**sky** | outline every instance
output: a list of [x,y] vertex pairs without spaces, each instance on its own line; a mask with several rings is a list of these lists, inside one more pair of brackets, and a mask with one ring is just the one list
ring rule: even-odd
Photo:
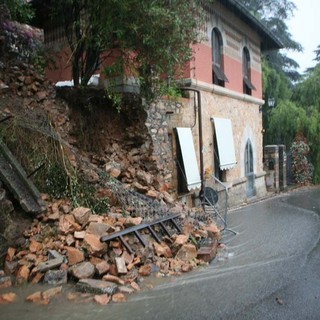
[[320,43],[320,0],[291,0],[295,4],[297,8],[294,13],[294,17],[289,20],[287,24],[289,31],[292,35],[292,39],[296,41],[302,45],[305,50],[301,53],[289,52],[288,56],[294,60],[299,63],[300,67],[299,71],[304,72],[308,68],[313,66],[317,63],[312,60],[316,57],[314,51]]

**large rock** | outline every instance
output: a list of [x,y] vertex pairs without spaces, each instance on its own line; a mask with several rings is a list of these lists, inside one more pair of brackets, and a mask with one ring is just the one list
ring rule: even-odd
[[7,288],[12,286],[12,284],[11,277],[9,276],[3,276],[5,277],[0,277],[0,289],[2,289]]
[[24,265],[19,268],[16,276],[16,280],[17,284],[22,284],[27,282],[30,274],[30,272],[29,268],[25,265]]
[[71,269],[71,273],[75,278],[80,279],[88,279],[93,277],[95,273],[95,269],[94,265],[89,262],[83,262],[73,266]]
[[109,274],[108,275],[104,275],[102,279],[102,280],[115,283],[120,285],[124,285],[124,280],[116,276]]
[[65,234],[67,234],[71,232],[77,231],[81,229],[80,225],[77,223],[76,222],[74,216],[70,214],[65,214],[67,215],[61,215],[59,221],[58,229],[60,233]]
[[106,262],[108,261],[102,261],[97,264],[96,265],[97,274],[100,276],[104,275],[105,274],[110,270],[110,265]]
[[138,192],[143,193],[147,193],[149,191],[149,187],[141,185],[141,184],[137,182],[133,182],[135,183],[132,183],[132,187],[138,191]]
[[142,223],[143,219],[142,217],[129,217],[125,219],[124,223],[125,227],[137,226],[138,225]]
[[39,253],[42,249],[42,244],[33,239],[31,239],[30,242],[29,247],[29,251],[33,253]]
[[138,275],[144,276],[148,276],[150,275],[152,270],[152,266],[150,265],[142,265],[139,269],[138,273],[140,274]]
[[217,227],[218,226],[212,223],[208,226],[204,227],[204,230],[208,231],[209,236],[214,239],[219,240],[221,236],[220,233],[220,229]]
[[110,225],[103,223],[91,222],[86,230],[87,233],[93,234],[99,237],[106,234],[111,231],[113,231],[113,229]]
[[112,297],[112,301],[115,302],[125,302],[126,300],[126,298],[124,294],[119,292],[119,293],[114,294]]
[[120,286],[119,287],[119,292],[125,294],[130,294],[134,293],[135,290],[131,287],[126,286],[122,285]]
[[65,270],[50,270],[46,272],[43,282],[52,285],[64,284],[67,283],[67,271]]
[[190,261],[196,258],[197,256],[197,251],[196,247],[192,244],[184,244],[179,250],[176,255],[176,258],[180,259],[184,261]]
[[162,256],[166,258],[170,258],[172,257],[172,253],[171,250],[167,244],[163,242],[160,244],[159,244],[155,242],[153,245],[154,245],[155,252],[157,256]]
[[177,235],[174,241],[173,246],[174,246],[178,247],[183,245],[187,243],[189,238],[189,236],[188,235],[180,234],[181,235]]
[[105,305],[109,303],[110,299],[110,296],[107,294],[103,294],[101,295],[96,295],[94,296],[94,300],[97,304],[101,305]]
[[84,258],[84,253],[78,249],[73,247],[66,247],[67,253],[68,262],[70,266],[81,262],[84,261],[85,257]]
[[77,223],[81,225],[85,225],[89,220],[89,218],[92,212],[91,211],[89,208],[81,207],[77,207],[79,208],[75,208],[71,213],[74,217]]
[[13,302],[17,299],[17,295],[14,293],[10,292],[8,293],[7,293],[0,295],[0,304],[12,303]]
[[65,243],[68,245],[66,246],[71,246],[75,244],[75,237],[74,239],[73,235],[69,234],[66,236]]
[[83,240],[85,238],[86,232],[87,231],[78,231],[74,232],[74,238],[76,239]]
[[5,261],[4,264],[4,270],[6,274],[11,275],[9,274],[13,274],[17,271],[18,267],[18,262],[16,261]]
[[101,242],[100,239],[100,237],[93,234],[88,234],[88,232],[85,236],[84,240],[87,245],[88,251],[89,253],[94,254],[101,254],[106,253],[107,249],[108,248],[106,244]]
[[82,279],[77,283],[76,288],[76,290],[82,292],[86,293],[101,294],[106,294],[110,295],[114,294],[117,290],[118,287],[117,284],[110,282],[101,280],[89,279]]
[[136,173],[136,177],[138,180],[140,182],[145,185],[151,185],[153,181],[153,176],[151,174],[141,170],[138,170]]
[[15,254],[16,250],[15,248],[9,247],[7,251],[7,254],[5,260],[11,262],[13,261],[13,258]]
[[48,270],[54,269],[58,267],[63,263],[63,258],[61,257],[57,257],[59,258],[52,259],[41,263],[37,266],[37,270],[41,272],[44,272]]
[[119,274],[127,274],[128,271],[126,267],[125,260],[123,257],[115,257],[115,261],[118,275]]
[[99,181],[99,175],[92,169],[87,169],[83,171],[84,176],[86,181],[90,183],[95,183]]
[[105,166],[105,170],[110,176],[114,178],[118,178],[120,175],[122,171],[121,166],[121,164],[113,161],[108,163]]
[[34,303],[44,304],[48,304],[49,302],[49,300],[48,299],[44,299],[44,298],[41,291],[38,291],[26,297],[26,301]]
[[53,288],[43,291],[42,294],[44,300],[49,300],[58,295],[62,292],[62,286],[57,287]]

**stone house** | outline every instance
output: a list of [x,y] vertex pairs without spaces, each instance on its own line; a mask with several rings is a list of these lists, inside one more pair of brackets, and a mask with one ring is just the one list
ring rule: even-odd
[[[177,185],[177,191],[189,191],[193,189],[193,185],[205,181],[208,175],[213,175],[222,182],[229,190],[229,199],[230,205],[235,205],[243,202],[252,197],[261,197],[266,194],[265,175],[263,168],[263,132],[261,107],[264,103],[262,93],[262,84],[261,55],[263,51],[280,49],[282,45],[280,41],[241,5],[240,1],[230,0],[216,0],[213,5],[204,6],[210,14],[206,29],[206,41],[195,46],[194,56],[185,75],[184,85],[192,90],[192,94],[198,95],[195,114],[191,105],[183,105],[180,110],[169,115],[171,128],[191,128],[196,157],[194,164],[190,165],[191,142],[190,134],[186,129],[182,130],[178,129],[176,136],[178,155],[180,144],[181,157],[180,162],[189,162],[184,167],[184,175],[191,178],[184,186]],[[199,166],[199,175],[197,175],[196,162]],[[179,168],[176,174],[179,178]]]
[[[261,197],[266,194],[265,173],[263,169],[263,133],[261,108],[264,103],[262,95],[262,78],[261,53],[268,50],[276,50],[281,48],[282,44],[269,30],[247,11],[238,0],[216,0],[213,5],[207,5],[205,0],[199,0],[209,14],[205,30],[205,41],[194,46],[194,56],[185,69],[182,85],[184,96],[179,102],[166,100],[146,107],[147,119],[145,125],[150,137],[153,160],[157,166],[160,179],[175,197],[190,205],[206,184],[220,181],[228,188],[230,205],[239,204],[254,196]],[[59,56],[57,68],[48,72],[48,77],[54,81],[70,80],[70,70],[67,66],[67,58]],[[64,35],[60,29],[45,29],[45,40],[48,45],[55,46]],[[132,91],[132,83],[127,82],[123,88]],[[216,187],[221,186],[217,182]]]

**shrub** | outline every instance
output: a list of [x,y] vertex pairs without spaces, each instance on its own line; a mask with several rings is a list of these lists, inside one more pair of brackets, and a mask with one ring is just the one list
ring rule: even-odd
[[301,184],[305,184],[305,185],[310,183],[312,179],[314,169],[313,165],[309,162],[308,158],[310,150],[309,144],[305,138],[301,136],[297,136],[294,141],[291,147],[292,159],[292,165],[293,175],[296,183]]

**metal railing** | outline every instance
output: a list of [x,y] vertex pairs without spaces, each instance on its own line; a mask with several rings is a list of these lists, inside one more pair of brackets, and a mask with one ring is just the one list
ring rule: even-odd
[[[213,175],[211,175],[211,179],[205,181],[203,203],[204,210],[208,210],[208,206],[211,211],[215,216],[217,221],[216,222],[219,227],[221,227],[221,231],[228,231],[234,234],[237,234],[237,232],[227,227],[227,219],[229,203],[228,204],[229,197],[228,190],[228,186]],[[216,193],[216,199],[211,199],[215,196],[210,196],[210,194]],[[217,183],[221,187],[217,188]],[[210,192],[206,192],[206,188],[208,191]]]

